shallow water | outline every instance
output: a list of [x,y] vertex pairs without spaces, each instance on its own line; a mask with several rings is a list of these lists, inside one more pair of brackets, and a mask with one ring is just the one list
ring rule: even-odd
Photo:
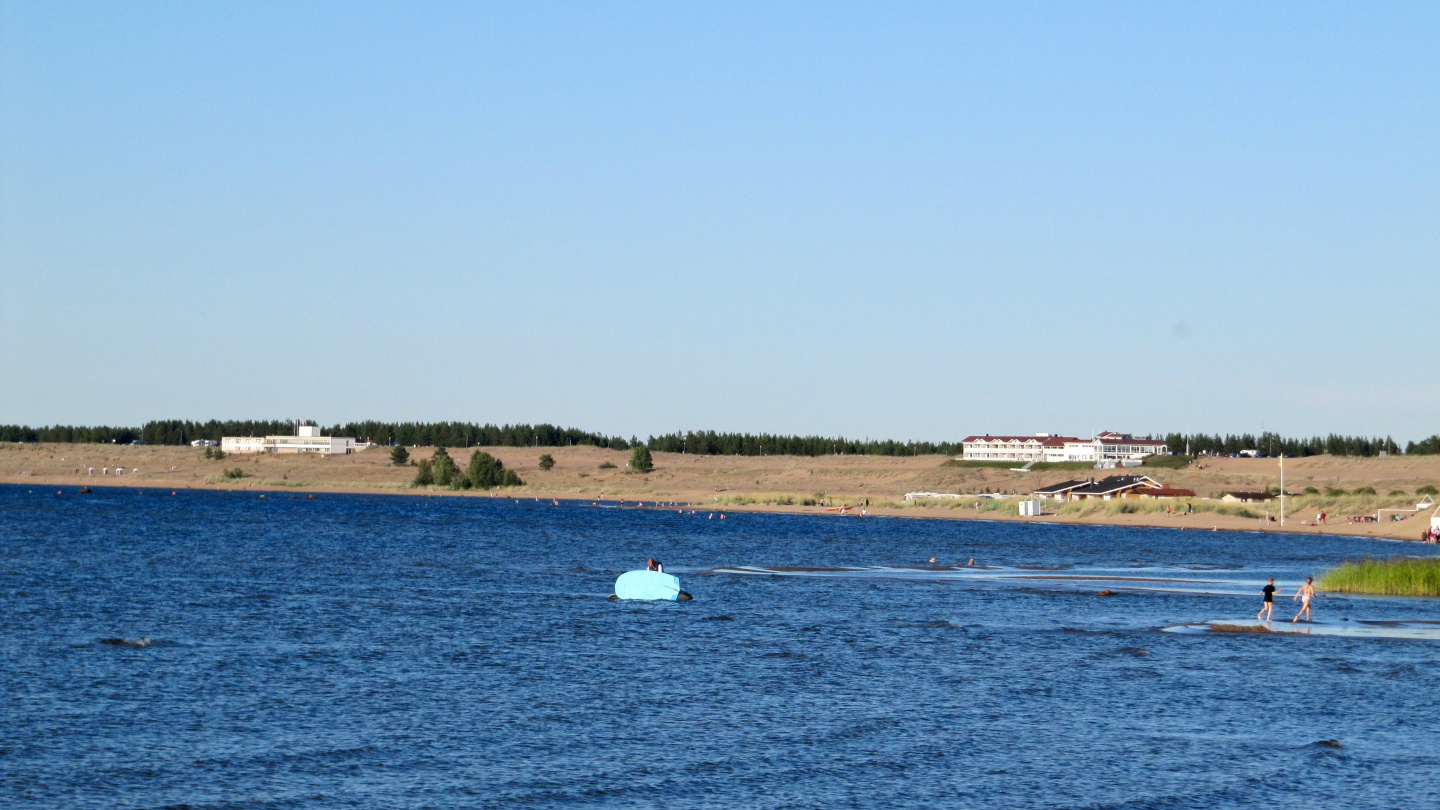
[[[109,490],[89,494],[0,486],[0,729],[0,803],[7,807],[476,807],[581,805],[615,807],[1247,807],[1304,802],[1322,807],[1440,807],[1440,640],[1163,630],[1253,620],[1265,576],[1284,588],[1275,616],[1290,619],[1294,584],[1346,557],[1435,552],[1433,547],[1341,538],[1076,526],[731,513],[725,521],[661,510],[597,509],[581,503],[347,495],[304,496]],[[1415,626],[1440,619],[1440,600],[1325,597],[1316,601],[1317,626]],[[653,555],[681,577],[692,603],[626,603],[607,600],[615,576]]]

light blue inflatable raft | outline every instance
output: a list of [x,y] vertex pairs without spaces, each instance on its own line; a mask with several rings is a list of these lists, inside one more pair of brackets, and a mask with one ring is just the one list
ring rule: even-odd
[[644,570],[637,570],[624,573],[615,582],[615,596],[620,599],[631,600],[656,600],[685,601],[692,598],[689,594],[682,591],[678,577],[660,572]]

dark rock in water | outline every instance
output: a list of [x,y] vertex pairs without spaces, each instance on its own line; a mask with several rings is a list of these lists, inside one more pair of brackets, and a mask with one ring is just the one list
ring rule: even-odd
[[143,648],[149,646],[153,641],[148,637],[142,637],[138,639],[114,638],[101,639],[99,643],[115,646],[120,646],[134,648]]
[[1114,591],[1107,589],[1098,592],[1097,596],[1107,597],[1117,595]]
[[93,491],[88,487],[81,487],[79,491],[80,494],[89,494]]
[[678,594],[677,601],[689,601],[693,599],[693,596],[687,592],[682,591]]
[[607,599],[612,600],[617,600],[619,599],[618,595],[614,594],[612,594],[607,597]]
[[712,616],[705,619],[707,621],[734,621],[733,616],[727,615],[719,615],[717,616]]
[[1324,740],[1316,741],[1315,745],[1322,747],[1334,749],[1339,749],[1343,747],[1339,741],[1334,739],[1328,739]]

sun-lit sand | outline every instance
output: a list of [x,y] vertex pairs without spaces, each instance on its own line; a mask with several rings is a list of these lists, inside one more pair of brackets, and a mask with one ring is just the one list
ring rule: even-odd
[[[1193,489],[1201,497],[1215,497],[1226,490],[1255,490],[1277,485],[1279,469],[1274,459],[1211,459],[1181,470],[1149,469],[1015,473],[1008,470],[946,466],[947,457],[793,456],[739,457],[654,453],[655,470],[646,476],[626,471],[629,453],[589,447],[543,448],[483,448],[525,479],[526,486],[497,493],[410,489],[415,468],[390,465],[388,448],[374,448],[349,456],[328,457],[289,455],[237,456],[208,461],[200,448],[68,444],[0,445],[0,482],[72,489],[81,485],[209,488],[250,491],[430,493],[474,497],[536,497],[688,503],[718,508],[829,514],[826,509],[870,499],[870,514],[963,519],[992,519],[1170,527],[1186,529],[1281,530],[1277,523],[1264,523],[1263,514],[1278,515],[1278,503],[1243,505],[1254,517],[1203,512],[1185,516],[1156,513],[1068,515],[1051,513],[1035,519],[975,510],[976,498],[906,505],[901,496],[911,491],[1026,493],[1040,486],[1074,478],[1132,472],[1146,473],[1170,487]],[[1286,460],[1286,490],[1373,487],[1379,495],[1367,502],[1414,506],[1418,486],[1440,484],[1440,456],[1349,458],[1323,456]],[[1283,531],[1355,534],[1414,540],[1428,523],[1429,511],[1398,521],[1348,524],[1347,508],[1362,509],[1361,503],[1339,499],[1330,510],[1326,526],[1300,525],[1315,518],[1294,501]],[[543,473],[537,462],[542,452],[554,456],[556,467]],[[463,469],[472,450],[453,447],[450,452]],[[223,478],[224,470],[239,467],[245,476],[237,481]],[[431,448],[411,448],[412,459],[430,458]],[[101,475],[103,468],[124,467],[124,476]],[[1393,490],[1404,490],[1407,496],[1386,497]]]

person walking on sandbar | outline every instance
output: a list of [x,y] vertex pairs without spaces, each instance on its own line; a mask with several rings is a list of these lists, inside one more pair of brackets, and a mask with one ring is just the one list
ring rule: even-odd
[[1292,601],[1299,598],[1302,602],[1302,607],[1300,611],[1292,621],[1292,623],[1297,622],[1302,615],[1306,617],[1307,622],[1313,621],[1313,617],[1311,611],[1311,604],[1312,600],[1316,595],[1312,577],[1307,577],[1305,584],[1300,587],[1292,598]]
[[1262,609],[1257,615],[1257,620],[1262,620],[1267,622],[1271,621],[1273,612],[1274,604],[1273,599],[1274,595],[1281,592],[1276,587],[1272,576],[1262,590],[1263,598],[1263,604]]

